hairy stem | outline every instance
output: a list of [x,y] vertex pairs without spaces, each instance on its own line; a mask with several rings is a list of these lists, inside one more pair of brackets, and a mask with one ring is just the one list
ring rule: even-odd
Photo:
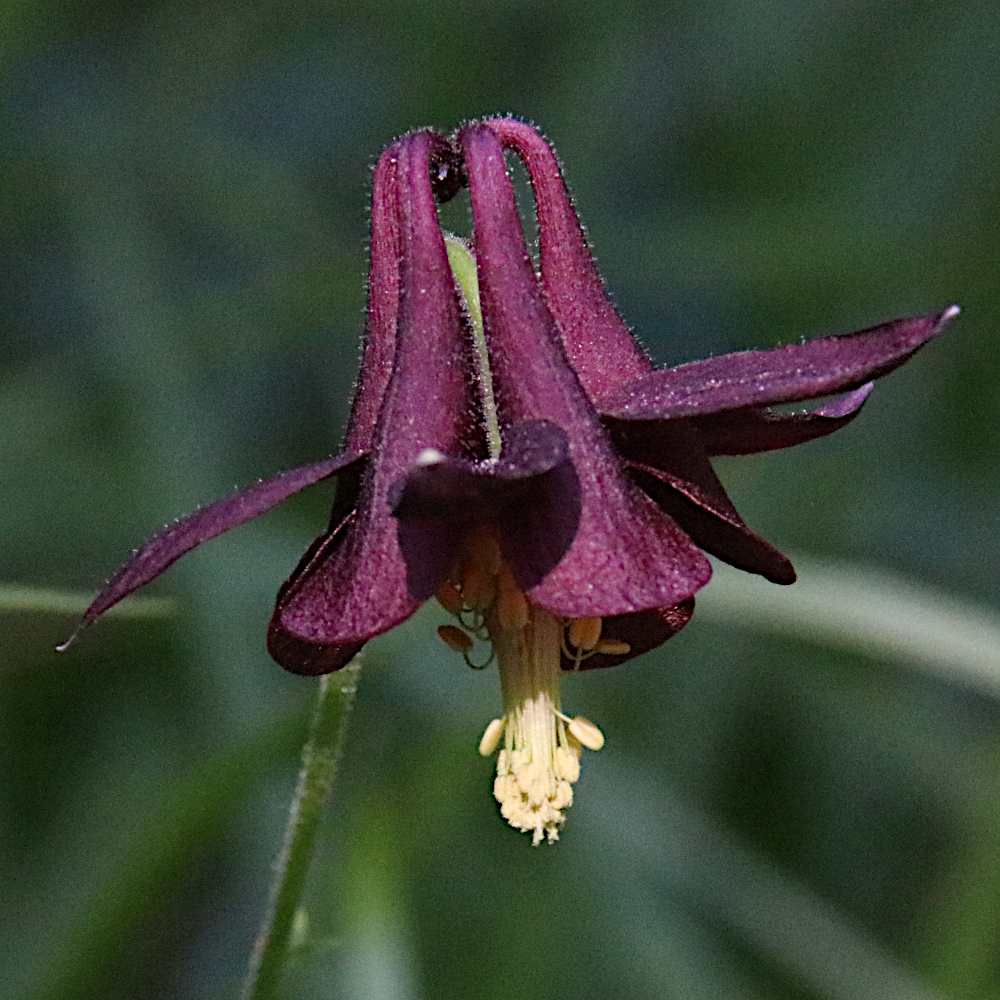
[[253,946],[241,1000],[276,1000],[289,951],[289,946],[311,862],[321,814],[333,784],[342,751],[360,669],[360,661],[356,658],[343,669],[320,678],[315,707],[307,740],[303,749],[301,770],[290,808],[283,842],[276,863],[267,912],[260,933]]

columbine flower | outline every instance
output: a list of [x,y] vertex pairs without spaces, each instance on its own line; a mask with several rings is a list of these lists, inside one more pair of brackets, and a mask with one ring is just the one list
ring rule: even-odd
[[[452,143],[430,131],[413,132],[386,150],[375,169],[367,334],[361,376],[342,453],[281,474],[189,514],[144,544],[110,581],[84,616],[81,628],[203,541],[251,519],[307,486],[336,475],[339,486],[328,530],[316,540],[279,592],[267,646],[278,663],[297,674],[321,674],[341,667],[372,637],[400,623],[433,595],[460,623],[439,628],[441,638],[474,665],[498,664],[505,712],[486,727],[480,753],[498,753],[494,792],[506,820],[538,842],[557,840],[584,748],[599,750],[605,738],[592,722],[562,712],[558,685],[563,671],[617,664],[663,642],[685,625],[711,569],[701,549],[783,584],[795,580],[789,561],[745,526],[710,468],[709,454],[743,454],[796,444],[836,429],[854,417],[876,378],[897,367],[954,315],[900,321],[857,334],[774,350],[731,355],[655,372],[607,300],[550,148],[532,128],[510,118],[467,125]],[[536,198],[541,242],[541,276],[528,255],[503,157],[503,145],[516,149],[528,166]],[[440,232],[434,201],[453,195],[464,182],[470,190],[475,231],[471,247]],[[805,415],[773,415],[766,406],[847,391],[842,400]]]

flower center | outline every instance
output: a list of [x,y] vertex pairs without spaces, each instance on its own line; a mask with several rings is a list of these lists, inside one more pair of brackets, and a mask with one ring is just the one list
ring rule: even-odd
[[565,621],[530,603],[518,587],[490,532],[481,529],[470,539],[450,581],[439,590],[438,600],[464,624],[465,630],[449,625],[439,628],[439,635],[451,648],[463,653],[471,666],[480,666],[469,657],[475,643],[469,633],[490,644],[499,668],[505,715],[489,723],[478,747],[482,756],[492,755],[501,744],[493,790],[504,818],[516,829],[532,835],[534,845],[556,841],[565,819],[564,811],[573,801],[572,785],[579,778],[582,749],[600,750],[605,740],[598,727],[582,717],[570,718],[562,712],[560,701],[561,659],[567,644],[582,653],[581,641],[596,646],[600,633],[600,619]]
[[[583,658],[602,651],[600,618],[564,621],[529,603],[503,559],[499,545],[489,529],[479,529],[467,540],[461,559],[437,595],[439,602],[465,626],[442,625],[437,633],[448,646],[462,654],[469,665],[480,670],[496,659],[499,668],[505,715],[489,723],[479,744],[482,756],[492,755],[501,742],[493,791],[504,817],[514,828],[532,834],[533,844],[556,841],[565,819],[563,811],[573,802],[572,786],[579,776],[582,747],[599,751],[605,740],[598,727],[582,717],[570,718],[561,712],[559,691],[564,653],[578,668]],[[466,242],[447,233],[445,237],[450,264],[471,330],[489,458],[496,461],[502,452],[502,441],[480,305],[476,262]],[[489,656],[473,658],[475,638],[492,647]]]

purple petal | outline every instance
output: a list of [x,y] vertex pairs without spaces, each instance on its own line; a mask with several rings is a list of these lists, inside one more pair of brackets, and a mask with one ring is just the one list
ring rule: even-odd
[[692,418],[691,422],[697,430],[698,438],[708,455],[746,455],[794,446],[828,435],[850,423],[857,415],[874,386],[872,381],[835,402],[807,413],[781,414],[761,408],[738,409]]
[[[627,654],[615,655],[596,653],[581,662],[579,670],[587,670],[615,666],[661,645],[680,631],[692,617],[695,605],[695,599],[691,598],[675,606],[606,618],[603,623],[602,639],[623,641],[629,644],[630,650]],[[575,662],[563,654],[561,667],[565,670],[576,670]]]
[[792,584],[796,579],[795,571],[788,559],[774,547],[747,528],[718,479],[689,421],[622,421],[607,419],[606,423],[614,441],[636,481],[684,530],[702,549],[743,570],[761,575],[776,584]]
[[792,402],[854,389],[897,368],[931,338],[940,333],[960,311],[954,306],[939,315],[898,320],[849,335],[834,336],[766,351],[746,351],[698,361],[646,375],[599,398],[598,409],[604,414],[625,419],[650,420],[700,416],[736,409]]
[[345,527],[343,539],[318,550],[307,570],[303,570],[279,599],[279,627],[297,639],[319,646],[345,646],[362,642],[407,618],[421,603],[408,589],[406,564],[398,542],[397,522],[388,504],[389,489],[415,465],[420,454],[429,448],[448,454],[466,454],[481,446],[458,302],[431,189],[430,169],[438,157],[451,154],[443,138],[425,130],[399,140],[396,167],[397,201],[400,248],[400,297],[396,329],[396,348],[393,369],[373,439],[373,456],[354,513]]
[[483,123],[498,136],[505,147],[515,149],[528,168],[534,193],[539,230],[541,275],[546,303],[555,321],[570,360],[591,400],[603,395],[619,385],[647,374],[652,368],[651,363],[611,304],[586,242],[584,234],[566,189],[556,157],[542,136],[529,125],[514,118],[496,118]]
[[396,192],[396,176],[399,145],[398,141],[384,151],[375,168],[373,181],[369,279],[368,284],[368,311],[362,364],[345,441],[345,449],[367,450],[370,446],[392,370],[399,299],[399,234]]
[[364,646],[363,642],[351,643],[343,645],[320,645],[306,642],[291,634],[280,623],[280,612],[276,609],[268,629],[267,642],[268,652],[277,663],[290,672],[302,675],[314,676],[332,672],[346,665]]
[[408,566],[408,585],[413,596],[425,599],[433,595],[458,560],[462,541],[476,525],[490,525],[519,584],[524,590],[536,585],[558,564],[575,537],[581,508],[579,483],[570,457],[567,436],[556,426],[541,420],[512,425],[505,434],[503,452],[498,462],[474,462],[435,456],[419,463],[390,493],[390,503],[399,522],[399,542]]
[[364,464],[364,456],[349,451],[317,462],[285,471],[198,509],[169,525],[135,551],[127,562],[117,571],[85,613],[71,638],[58,649],[64,651],[82,630],[115,604],[159,575],[188,551],[228,530],[255,518],[301,490],[333,475]]
[[710,578],[711,566],[690,539],[624,475],[605,432],[565,354],[526,249],[500,142],[487,126],[473,124],[459,133],[469,177],[482,309],[503,427],[520,420],[546,420],[565,430],[582,492],[582,508],[578,530],[567,556],[529,594],[529,599],[555,614],[570,617],[618,615],[677,604],[690,596]]

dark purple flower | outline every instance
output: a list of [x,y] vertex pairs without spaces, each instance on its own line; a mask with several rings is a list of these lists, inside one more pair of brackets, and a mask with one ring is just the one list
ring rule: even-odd
[[[557,838],[584,746],[598,750],[604,739],[593,723],[561,713],[558,686],[562,671],[612,665],[660,644],[685,625],[712,570],[701,549],[781,584],[795,580],[789,561],[745,526],[710,467],[710,455],[751,453],[796,444],[833,431],[853,419],[876,379],[902,363],[956,313],[892,323],[861,333],[768,351],[734,354],[656,372],[613,309],[593,263],[551,149],[534,129],[512,118],[467,125],[451,142],[429,130],[410,133],[385,150],[374,173],[368,318],[363,364],[344,449],[339,455],[280,474],[189,514],[144,544],[106,586],[81,621],[83,627],[200,543],[256,516],[307,486],[337,476],[337,493],[328,529],[315,541],[279,592],[267,644],[278,663],[297,674],[321,674],[341,667],[371,638],[402,622],[433,594],[461,623],[438,632],[471,663],[476,638],[490,647],[499,665],[506,713],[488,726],[479,749],[489,755],[503,738],[494,790],[505,818],[539,842]],[[525,244],[504,159],[503,147],[514,148],[527,164],[536,198],[542,273],[536,273]],[[434,201],[453,195],[463,183],[469,187],[474,225],[472,245],[441,233]],[[775,415],[769,405],[846,392],[846,397],[806,414]]]

